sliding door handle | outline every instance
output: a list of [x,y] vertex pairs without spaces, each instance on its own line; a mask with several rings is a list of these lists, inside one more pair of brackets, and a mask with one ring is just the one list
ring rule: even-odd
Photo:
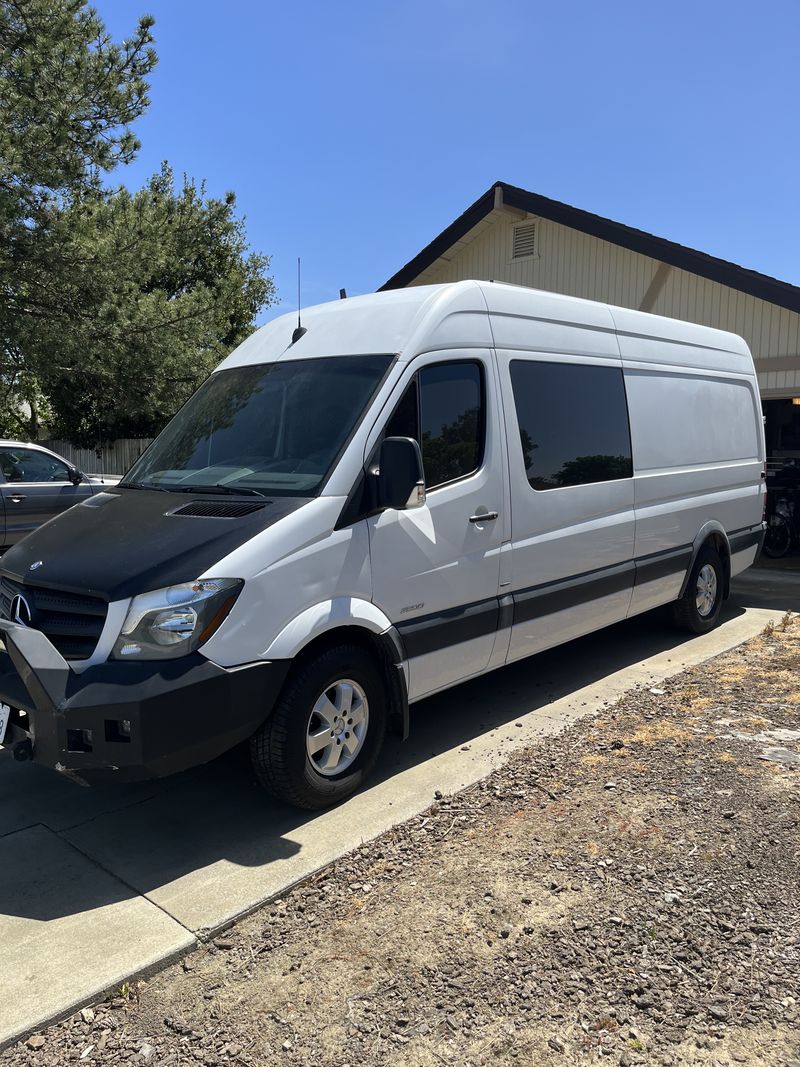
[[494,511],[481,511],[483,512],[478,512],[470,516],[468,522],[475,524],[484,522],[495,521],[498,517],[498,512]]

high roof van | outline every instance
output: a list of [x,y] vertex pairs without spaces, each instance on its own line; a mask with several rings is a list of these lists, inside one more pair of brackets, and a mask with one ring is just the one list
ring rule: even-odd
[[763,535],[765,443],[753,360],[744,341],[733,334],[607,305],[500,284],[468,281],[371,295],[307,309],[300,329],[289,316],[276,319],[243,342],[204,383],[119,484],[60,515],[17,544],[0,560],[0,702],[0,741],[27,758],[84,781],[165,775],[205,761],[247,740],[257,778],[277,796],[307,809],[334,803],[361,786],[376,762],[387,728],[407,733],[410,702],[660,605],[673,604],[676,622],[698,634],[715,627],[733,575],[754,563]]

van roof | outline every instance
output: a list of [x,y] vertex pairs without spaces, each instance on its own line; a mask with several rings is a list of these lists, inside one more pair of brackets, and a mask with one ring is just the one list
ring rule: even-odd
[[685,322],[569,296],[502,283],[471,280],[379,292],[304,308],[300,317],[306,332],[294,345],[290,342],[298,321],[295,313],[283,315],[251,334],[217,369],[285,360],[326,356],[388,353],[411,357],[424,350],[503,346],[491,330],[490,321],[496,326],[510,317],[537,320],[552,324],[584,326],[596,331],[648,337],[744,355],[749,355],[745,342],[735,334]]
[[[486,312],[486,305],[477,282],[461,282],[418,287],[354,297],[302,309],[301,320],[306,332],[294,345],[290,342],[297,323],[296,313],[281,316],[252,334],[221,364],[222,369],[247,364],[335,355],[403,353],[422,324],[440,323],[454,312]],[[469,330],[463,329],[461,334],[468,336]]]

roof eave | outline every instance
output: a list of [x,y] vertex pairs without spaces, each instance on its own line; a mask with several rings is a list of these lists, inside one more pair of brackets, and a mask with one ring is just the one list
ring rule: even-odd
[[495,202],[495,189],[502,183],[496,183],[481,196],[419,253],[378,289],[379,292],[393,289],[404,288],[487,216],[493,210]]
[[487,216],[496,207],[496,189],[501,191],[503,205],[549,220],[755,297],[796,312],[800,312],[800,287],[623,224],[502,182],[496,182],[460,216],[382,286],[379,291],[406,287]]

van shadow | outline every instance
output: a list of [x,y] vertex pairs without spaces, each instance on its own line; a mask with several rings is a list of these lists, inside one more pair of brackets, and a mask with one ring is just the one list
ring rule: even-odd
[[[345,852],[370,835],[376,807],[369,788],[332,812],[304,813],[273,801],[254,782],[241,748],[205,766],[165,780],[144,785],[82,789],[41,768],[11,762],[6,752],[0,755],[0,843],[0,901],[0,932],[4,915],[46,920],[95,909],[144,892],[191,929],[215,925],[208,915],[232,916],[257,900],[276,894],[334,857],[340,840]],[[693,638],[675,631],[663,614],[655,611],[511,665],[415,704],[411,710],[411,736],[405,744],[389,736],[373,782],[386,783],[447,750],[456,749],[530,712],[545,711],[550,703],[653,655],[679,649]],[[119,880],[112,889],[100,878],[95,893],[84,884],[80,896],[66,890],[57,866],[48,871],[45,851],[21,864],[20,840],[43,827]],[[725,618],[735,618],[743,610],[728,602]],[[13,852],[16,868],[13,877],[3,851]],[[414,790],[412,775],[397,788]]]
[[785,611],[800,612],[800,556],[786,560],[772,561],[762,557],[758,565],[733,578],[732,585],[731,602],[738,606],[770,609],[776,611],[776,618]]

